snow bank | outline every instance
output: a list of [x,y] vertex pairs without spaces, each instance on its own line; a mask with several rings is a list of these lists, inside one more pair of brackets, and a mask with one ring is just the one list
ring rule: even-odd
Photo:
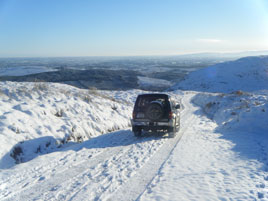
[[234,61],[222,63],[190,73],[185,80],[171,87],[171,90],[178,89],[199,91],[212,92],[222,92],[226,93],[235,91],[239,90],[253,92],[253,91],[266,90],[268,89],[268,56],[260,56],[258,57],[248,57],[244,58]]
[[[28,83],[0,82],[0,119],[0,140],[1,144],[0,157],[0,168],[8,166],[12,161],[10,155],[18,162],[23,162],[34,158],[36,154],[48,153],[54,150],[70,141],[80,142],[102,134],[130,126],[130,119],[133,107],[133,102],[121,99],[112,93],[93,90],[84,90],[73,87],[67,85],[51,83]],[[124,93],[130,100],[134,99],[139,91],[129,91]]]
[[222,131],[227,129],[228,130],[243,132],[249,132],[258,134],[261,133],[267,133],[268,129],[268,125],[267,121],[268,117],[268,96],[262,95],[258,95],[240,91],[237,91],[232,93],[226,94],[223,93],[219,94],[204,93],[200,93],[193,98],[193,103],[201,107],[206,115],[210,118],[214,120],[218,125],[218,130]]

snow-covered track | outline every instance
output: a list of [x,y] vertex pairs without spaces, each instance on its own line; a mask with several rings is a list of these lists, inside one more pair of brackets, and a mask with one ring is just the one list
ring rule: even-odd
[[[11,193],[12,187],[7,188],[10,192],[2,193],[7,195],[6,200],[15,200],[54,199],[61,199],[63,200],[72,198],[74,196],[78,197],[77,192],[81,191],[81,186],[87,185],[93,188],[92,193],[98,193],[93,196],[100,196],[104,189],[102,189],[104,184],[100,185],[102,180],[105,184],[106,178],[110,178],[110,184],[115,183],[114,175],[118,176],[117,182],[122,182],[128,178],[133,172],[135,168],[139,168],[139,165],[146,162],[150,156],[168,139],[163,139],[152,137],[138,139],[134,137],[130,130],[126,130],[113,133],[107,134],[109,139],[100,138],[96,143],[98,145],[92,147],[99,147],[101,142],[104,146],[96,149],[103,149],[102,153],[97,152],[95,156],[90,154],[86,155],[83,161],[78,164],[70,166],[64,170],[55,168],[54,173],[50,173],[50,177],[46,174],[39,178],[45,178],[26,185],[22,183],[21,190]],[[37,175],[26,175],[24,176],[33,178],[38,177]],[[59,193],[59,197],[53,194],[58,190],[63,193]],[[90,146],[85,145],[86,149],[90,149]],[[17,185],[15,189],[19,189]],[[97,185],[90,185],[94,183]],[[106,145],[105,142],[109,142]],[[86,178],[86,181],[82,182]],[[86,200],[89,198],[83,198]]]
[[[146,189],[146,188],[158,173],[169,157],[173,150],[177,145],[183,134],[194,121],[195,117],[187,112],[187,108],[191,107],[188,100],[183,101],[185,108],[182,112],[181,128],[174,139],[164,137],[150,136],[142,138],[135,138],[130,130],[124,130],[111,133],[95,138],[79,145],[74,145],[75,154],[67,157],[61,157],[60,160],[66,161],[59,168],[54,160],[50,161],[56,165],[51,164],[50,171],[47,170],[36,173],[33,171],[25,173],[30,175],[25,175],[27,183],[24,182],[16,183],[13,191],[12,184],[2,191],[1,200],[136,200]],[[187,100],[191,96],[186,96]]]
[[182,117],[181,124],[182,126],[179,132],[177,133],[176,138],[168,140],[165,145],[160,148],[155,155],[151,157],[149,161],[138,171],[136,175],[132,177],[115,193],[113,195],[109,200],[125,201],[130,200],[138,200],[142,194],[150,184],[154,177],[158,175],[161,169],[166,162],[169,157],[174,149],[178,144],[182,136],[189,126],[195,122],[196,116],[191,115],[191,116],[187,114],[187,108],[191,107],[188,100],[183,102],[183,106],[184,110],[182,113]]

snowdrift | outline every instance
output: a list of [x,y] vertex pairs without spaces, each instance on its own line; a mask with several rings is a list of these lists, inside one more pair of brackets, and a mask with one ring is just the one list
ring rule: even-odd
[[234,61],[221,63],[191,73],[182,81],[171,87],[171,90],[179,89],[186,90],[190,90],[204,92],[220,92],[227,93],[239,90],[251,92],[263,90],[268,90],[268,56],[260,56],[258,57],[247,57]]
[[192,102],[200,107],[203,111],[205,115],[212,119],[216,122],[218,126],[217,131],[222,133],[230,131],[241,132],[248,132],[258,134],[267,133],[268,129],[267,118],[268,120],[268,97],[265,95],[258,95],[244,92],[240,91],[235,92],[226,94],[222,93],[199,93],[193,98]]
[[73,144],[69,142],[81,142],[105,133],[125,128],[130,125],[130,116],[132,112],[133,105],[133,101],[139,91],[131,91],[121,92],[120,96],[114,92],[91,90],[84,90],[62,84],[42,83],[38,82],[34,83],[0,82],[0,119],[0,140],[1,144],[0,157],[0,168],[8,167],[16,161],[17,163],[29,161],[40,154],[49,153],[55,151],[60,147]]

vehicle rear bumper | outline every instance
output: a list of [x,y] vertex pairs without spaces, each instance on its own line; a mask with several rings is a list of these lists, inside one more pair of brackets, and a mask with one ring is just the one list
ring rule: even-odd
[[137,127],[139,127],[143,129],[166,129],[170,127],[173,127],[174,125],[174,121],[173,119],[163,122],[164,121],[158,122],[146,121],[136,121],[132,119],[131,121],[131,125]]

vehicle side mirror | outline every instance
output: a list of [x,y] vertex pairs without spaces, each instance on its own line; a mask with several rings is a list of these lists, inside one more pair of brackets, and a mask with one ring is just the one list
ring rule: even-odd
[[178,104],[174,107],[177,109],[180,109],[180,104]]

